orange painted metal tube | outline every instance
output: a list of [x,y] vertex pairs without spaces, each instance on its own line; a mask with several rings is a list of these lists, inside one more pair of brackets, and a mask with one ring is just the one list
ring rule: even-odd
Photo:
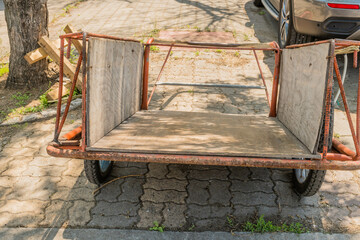
[[355,170],[360,169],[360,161],[345,161],[344,156],[346,155],[336,154],[328,154],[330,159],[336,159],[341,161],[317,160],[287,159],[253,158],[249,157],[235,157],[213,156],[182,155],[162,154],[132,153],[114,152],[88,151],[82,152],[81,150],[63,149],[59,147],[53,146],[50,144],[47,148],[48,155],[59,157],[95,160],[119,161],[128,162],[167,163],[178,164],[206,165],[229,166],[255,167],[276,168],[299,169],[333,170]]
[[277,100],[278,90],[279,79],[280,69],[280,64],[281,52],[282,51],[279,50],[275,51],[275,67],[274,71],[273,82],[272,93],[270,110],[269,117],[276,117]]
[[344,145],[339,141],[334,138],[332,140],[332,147],[333,147],[338,151],[341,153],[345,154],[351,157],[352,158],[354,158],[356,155],[357,154],[350,149]]
[[353,68],[357,68],[358,62],[358,51],[354,51],[353,56]]
[[69,140],[72,140],[78,137],[79,137],[80,134],[81,136],[82,128],[81,126],[63,135],[62,138]]
[[258,59],[255,48],[253,51],[253,52],[258,66],[261,77],[265,88],[265,94],[266,92],[267,101],[270,108],[271,105],[269,95],[265,79],[263,75],[263,73]]
[[348,106],[344,88],[341,80],[341,76],[337,62],[336,58],[334,58],[334,63],[335,71],[337,78],[338,83],[344,106],[347,118],[350,128],[353,139],[355,146],[356,152],[356,156],[359,156],[360,149],[359,148],[359,144],[357,140],[353,123],[351,119],[350,111]]
[[[143,110],[147,110],[148,108],[147,100],[148,90],[148,85],[149,67],[149,61],[150,49],[150,45],[146,45],[145,47],[144,58],[143,77],[143,83],[142,98],[142,102],[141,109]],[[147,41],[147,44],[151,44],[154,40],[155,39],[151,38]]]

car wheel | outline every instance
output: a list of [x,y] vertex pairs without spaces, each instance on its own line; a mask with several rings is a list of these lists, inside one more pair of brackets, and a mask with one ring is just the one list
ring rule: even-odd
[[84,160],[84,168],[86,176],[89,181],[90,182],[99,185],[104,182],[105,182],[106,178],[109,176],[112,169],[113,163],[112,161],[94,160]]
[[288,45],[295,44],[297,35],[293,25],[293,21],[292,4],[291,0],[281,0],[280,3],[279,21],[278,36],[278,40],[280,48],[284,48]]
[[263,7],[262,1],[260,0],[254,0],[254,5],[257,7]]

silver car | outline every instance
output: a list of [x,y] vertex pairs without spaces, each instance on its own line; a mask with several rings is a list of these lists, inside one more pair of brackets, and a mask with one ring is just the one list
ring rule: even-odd
[[360,0],[254,0],[254,4],[259,7],[264,6],[269,13],[276,19],[279,21],[278,36],[279,45],[283,48],[287,45],[291,44],[308,42],[323,38],[346,38],[356,40],[360,40]]

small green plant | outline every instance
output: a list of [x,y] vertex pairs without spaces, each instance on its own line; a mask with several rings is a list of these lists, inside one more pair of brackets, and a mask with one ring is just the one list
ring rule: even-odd
[[156,46],[150,46],[150,51],[155,52],[159,52],[160,50],[160,48]]
[[235,227],[234,218],[231,216],[227,216],[227,222],[230,227],[233,228]]
[[160,30],[161,29],[157,29],[156,26],[153,30],[152,29],[148,35],[148,37],[155,37],[159,34]]
[[171,51],[170,54],[171,57],[173,55],[173,51]]
[[0,71],[0,77],[4,76],[3,75],[8,73],[9,71],[9,65],[7,64],[3,64],[2,66],[1,64]]
[[250,38],[249,37],[247,34],[244,34],[244,41],[249,41]]
[[275,225],[270,221],[265,221],[264,216],[265,215],[261,215],[256,222],[257,223],[246,222],[243,228],[244,231],[251,232],[261,233],[270,232],[289,232],[301,234],[299,233],[305,233],[306,231],[305,227],[303,227],[303,225],[299,223],[293,223],[289,225],[285,224],[285,223],[280,226]]
[[199,50],[198,52],[197,50],[195,53],[195,56],[199,56],[200,54]]
[[161,227],[157,221],[154,221],[154,226],[148,229],[151,231],[165,232],[164,231],[164,227],[162,224]]
[[188,230],[190,231],[194,230],[195,226],[193,223],[189,228]]
[[263,10],[262,9],[259,13],[259,15],[265,15],[266,12]]
[[24,105],[27,100],[29,99],[30,95],[31,94],[25,93],[23,94],[19,92],[16,92],[18,93],[12,95],[12,99],[16,100],[16,103],[15,103],[17,107]]
[[338,138],[340,138],[340,134],[336,133],[334,133],[334,138],[340,139]]
[[201,32],[201,29],[197,26],[195,26],[194,29],[196,29],[197,32]]
[[238,37],[237,36],[237,33],[234,29],[232,32],[234,38]]
[[205,49],[204,52],[210,52],[210,50],[209,49]]
[[208,27],[207,27],[203,30],[206,32],[211,32],[211,29]]
[[44,107],[47,107],[48,105],[48,100],[46,96],[46,93],[43,94],[39,97],[41,105]]
[[216,49],[215,52],[218,53],[222,53],[222,50],[220,49]]
[[75,48],[71,48],[70,53],[69,61],[73,64],[76,64],[78,60],[79,56],[78,56]]

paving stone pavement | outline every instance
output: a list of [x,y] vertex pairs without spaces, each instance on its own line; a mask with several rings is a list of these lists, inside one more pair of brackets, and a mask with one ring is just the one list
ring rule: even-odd
[[[87,181],[83,169],[83,160],[56,158],[47,155],[46,147],[53,137],[54,119],[21,126],[21,131],[5,141],[0,157],[0,227],[24,227],[28,228],[51,227],[53,232],[62,227],[79,228],[148,229],[156,220],[168,230],[193,231],[230,231],[227,217],[233,218],[239,225],[260,215],[276,223],[289,222],[299,222],[305,224],[310,230],[330,232],[360,232],[360,211],[359,188],[360,171],[328,171],[320,192],[313,197],[301,198],[292,191],[292,170],[144,163],[132,163],[116,162],[111,178],[130,175],[142,175],[117,180],[93,194],[97,187]],[[267,14],[261,16],[249,1],[226,1],[225,6],[207,1],[155,1],[139,1],[87,1],[81,4],[68,16],[58,19],[58,27],[71,21],[77,25],[82,22],[86,29],[104,33],[118,30],[120,35],[131,23],[135,23],[130,35],[140,31],[145,31],[135,19],[143,19],[150,30],[155,17],[159,28],[176,25],[196,24],[224,29],[222,24],[243,34],[252,33],[251,38],[262,41],[274,39],[275,23]],[[235,52],[201,51],[197,53],[193,51],[174,51],[164,71],[162,81],[216,82],[246,84],[261,84],[254,58],[247,52],[240,53],[241,61]],[[188,111],[204,111],[243,114],[266,114],[268,110],[264,90],[245,90],[218,88],[208,89],[158,86],[149,109]],[[167,52],[151,53],[150,90]],[[70,113],[63,133],[81,125],[80,109]],[[270,55],[259,53],[266,78],[270,79],[273,66]],[[336,122],[343,123],[341,107],[336,112]],[[348,81],[346,87],[350,89],[355,79]],[[262,29],[269,28],[262,33],[257,25],[263,24]],[[345,131],[339,128],[338,132],[348,137]],[[160,21],[161,15],[168,16]],[[120,14],[125,10],[129,14]],[[51,31],[57,31],[54,25]]]

